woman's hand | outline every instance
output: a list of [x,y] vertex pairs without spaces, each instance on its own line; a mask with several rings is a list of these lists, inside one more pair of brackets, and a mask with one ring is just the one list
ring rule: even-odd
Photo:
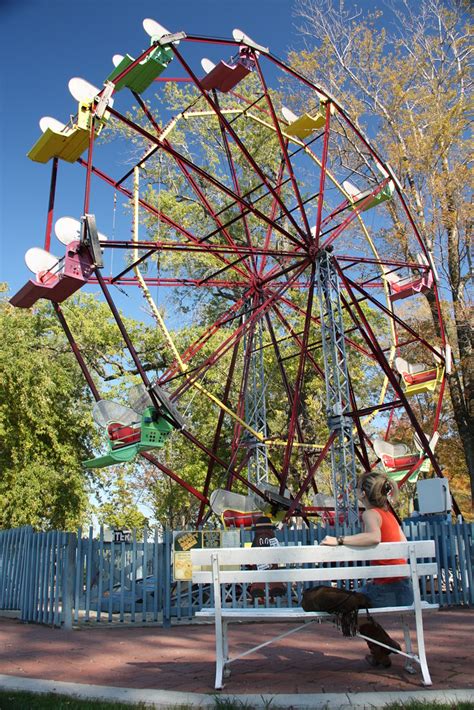
[[320,544],[322,545],[333,546],[337,546],[338,544],[337,538],[333,536],[329,536],[324,537]]

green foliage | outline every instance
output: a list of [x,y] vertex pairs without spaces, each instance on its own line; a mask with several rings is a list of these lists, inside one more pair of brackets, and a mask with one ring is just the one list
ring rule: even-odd
[[[469,169],[472,138],[469,134],[472,106],[472,66],[469,49],[472,32],[472,20],[467,3],[404,0],[387,6],[384,12],[367,10],[357,12],[331,0],[319,4],[309,0],[297,0],[296,13],[302,19],[301,31],[308,39],[306,51],[292,53],[289,60],[298,71],[328,89],[358,124],[392,167],[399,180],[423,241],[432,252],[439,272],[441,291],[451,324],[449,339],[456,361],[454,371],[448,379],[453,419],[465,456],[457,462],[471,479],[471,500],[474,496],[473,341],[471,311],[473,294],[467,289],[472,273],[471,243],[472,235],[472,176]],[[393,257],[413,259],[417,249],[403,207],[392,200],[387,207],[391,222],[384,235],[385,251]],[[436,300],[431,292],[426,296],[433,325],[433,342],[441,343]]]
[[[101,477],[91,478],[81,464],[100,443],[91,415],[93,399],[50,303],[42,302],[32,310],[13,308],[4,297],[0,302],[0,370],[2,374],[2,386],[0,390],[0,431],[2,442],[0,453],[0,527],[11,527],[30,524],[39,529],[71,529],[85,521],[88,514],[88,497],[92,486],[101,486]],[[131,382],[134,378],[124,357],[124,344],[106,306],[90,296],[82,295],[64,305],[62,309],[91,371],[105,380],[104,396],[124,398],[123,376]],[[155,330],[140,336],[144,329],[141,325],[129,323],[130,329],[136,339],[142,342],[142,354],[147,365],[159,366],[153,359],[157,351]],[[119,375],[122,381],[118,389],[114,381]]]
[[124,465],[117,468],[117,474],[104,484],[100,497],[103,502],[98,507],[97,512],[98,522],[103,525],[106,525],[113,529],[141,529],[148,526],[148,519],[137,507],[134,485],[129,476],[127,476],[124,470]]
[[80,462],[90,443],[90,401],[85,393],[82,377],[74,366],[71,354],[59,334],[60,329],[49,306],[41,306],[33,313],[15,309],[4,300],[0,303],[0,368],[2,372],[2,387],[0,393],[0,425],[2,434],[0,495],[2,502],[0,509],[0,524],[4,527],[31,524],[37,527],[69,528],[80,520],[87,506],[86,485]]

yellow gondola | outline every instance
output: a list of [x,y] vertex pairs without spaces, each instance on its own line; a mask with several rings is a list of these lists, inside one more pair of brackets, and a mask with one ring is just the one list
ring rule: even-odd
[[[292,111],[285,107],[282,108],[282,114],[289,125],[284,128],[284,132],[289,135],[302,139],[307,138],[310,134],[324,126],[326,122],[326,108],[327,100],[321,100],[317,111],[313,116],[309,113],[305,113],[298,117]],[[331,103],[331,113],[335,112]]]
[[[51,159],[56,157],[71,163],[76,161],[84,152],[88,148],[90,135],[91,120],[92,116],[91,103],[78,103],[78,113],[75,121],[70,127],[51,117],[45,117],[39,122],[43,133],[27,155],[30,159],[36,162],[46,163]],[[106,121],[106,115],[101,119],[96,121],[95,134],[99,135]]]
[[403,390],[407,395],[419,394],[429,392],[434,392],[443,379],[445,367],[442,363],[436,365],[435,367],[429,368],[422,364],[411,364],[402,358],[398,357],[395,360],[395,366],[401,377],[401,382]]

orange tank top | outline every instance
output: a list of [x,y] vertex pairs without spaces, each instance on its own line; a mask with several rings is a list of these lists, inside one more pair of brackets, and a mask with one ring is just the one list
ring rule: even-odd
[[[378,508],[374,508],[380,516],[382,521],[381,528],[381,542],[395,542],[404,541],[405,537],[395,517],[391,511]],[[372,562],[373,565],[385,565],[406,564],[407,560],[402,558],[398,559],[390,559],[375,561]],[[391,578],[375,579],[373,584],[387,584],[404,578],[402,577],[395,577]]]

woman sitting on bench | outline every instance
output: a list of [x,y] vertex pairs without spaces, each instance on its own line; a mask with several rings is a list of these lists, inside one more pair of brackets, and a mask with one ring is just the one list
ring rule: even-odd
[[[398,494],[398,487],[386,475],[370,472],[362,476],[358,483],[359,499],[365,510],[362,516],[364,532],[351,535],[335,537],[326,535],[321,544],[328,545],[347,545],[361,547],[375,545],[381,542],[399,542],[407,540],[393,513],[390,504],[395,502]],[[410,579],[403,577],[392,577],[388,578],[379,578],[369,582],[358,591],[366,595],[370,600],[372,607],[407,606],[413,604],[413,591]],[[388,650],[369,642],[371,653],[366,658],[371,665],[387,667],[391,665]],[[384,565],[406,564],[406,559],[389,559],[374,562],[371,564]],[[400,650],[399,644],[391,639],[390,645]],[[376,637],[366,629],[371,639]],[[360,631],[366,635],[361,626]]]

